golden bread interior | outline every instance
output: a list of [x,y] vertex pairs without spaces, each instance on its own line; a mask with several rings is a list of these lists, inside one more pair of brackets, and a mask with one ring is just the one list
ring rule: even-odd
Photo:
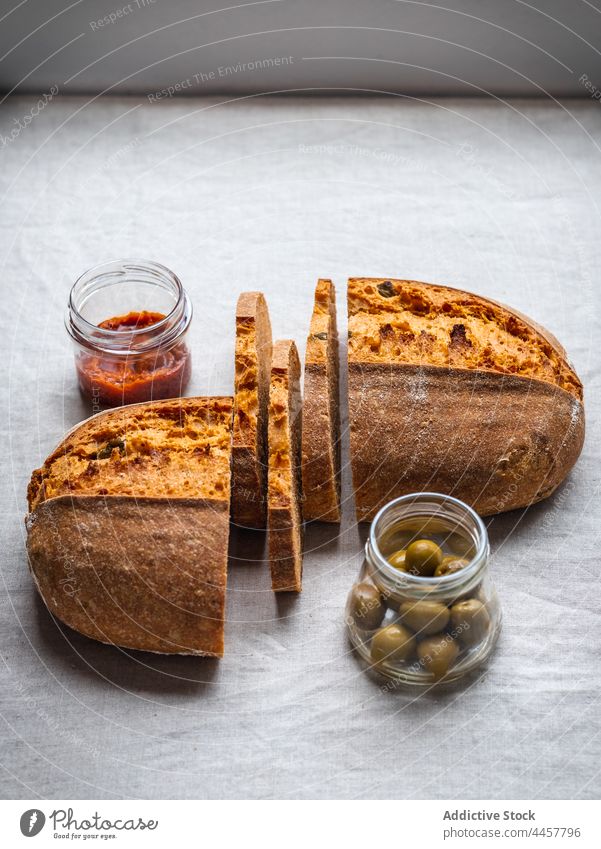
[[582,385],[563,355],[542,332],[523,318],[497,304],[459,290],[406,280],[351,278],[348,284],[349,336],[349,361],[356,363],[392,363],[437,366],[489,371],[538,379],[555,385],[582,399]]
[[123,495],[158,498],[189,498],[229,500],[232,399],[225,397],[189,398],[160,401],[120,408],[95,416],[72,431],[40,468],[34,472],[27,491],[30,512],[42,501],[65,495]]
[[269,391],[269,372],[271,356],[271,326],[266,302],[262,292],[248,292],[241,295],[238,301],[236,317],[235,381],[233,440],[235,446],[248,446],[256,449],[260,460],[264,459],[265,428],[266,424],[260,412],[266,410]]
[[305,362],[315,364],[325,364],[328,360],[328,350],[336,346],[328,346],[329,336],[332,332],[336,333],[336,319],[335,292],[332,282],[327,279],[319,279],[315,291],[315,297],[309,335],[307,339]]
[[269,508],[292,508],[301,522],[299,507],[300,490],[301,408],[302,404],[300,388],[300,362],[295,344],[282,340],[274,345],[269,403]]

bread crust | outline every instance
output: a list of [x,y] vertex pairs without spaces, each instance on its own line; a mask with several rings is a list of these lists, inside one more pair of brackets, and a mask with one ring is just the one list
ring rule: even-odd
[[41,503],[27,518],[29,564],[36,586],[51,613],[75,630],[98,641],[127,648],[171,654],[189,654],[222,657],[224,648],[224,626],[229,514],[227,502],[210,500],[133,498],[125,496],[60,496]]
[[[219,656],[223,655],[226,577],[229,528],[232,399],[228,397],[182,398],[131,405],[99,413],[72,429],[32,477],[28,492],[30,513],[26,519],[29,561],[34,580],[49,610],[68,625],[90,637],[114,645],[155,652]],[[118,436],[122,448],[114,446]],[[109,440],[110,451],[102,447]]]
[[302,408],[300,388],[300,363],[295,343],[290,340],[279,340],[274,344],[270,386],[268,447],[269,453],[268,492],[268,543],[273,591],[300,591],[302,587],[302,528],[300,467],[301,456]]
[[358,521],[371,521],[380,507],[395,497],[419,490],[445,492],[471,504],[483,516],[528,506],[550,495],[563,480],[579,456],[584,441],[584,409],[581,401],[560,387],[536,379],[484,371],[421,365],[349,363],[349,407],[351,451]]
[[267,304],[263,294],[259,292],[245,292],[239,296],[236,312],[235,384],[232,459],[232,519],[238,526],[264,529],[266,522],[267,460],[267,412],[272,344],[271,328]]
[[522,314],[496,302],[459,289],[404,280],[353,277],[349,281],[349,407],[352,468],[358,520],[369,521],[388,500],[413,491],[433,490],[451,494],[473,505],[483,516],[525,507],[550,495],[567,475],[581,452],[585,429],[582,385],[554,336]]
[[341,517],[340,504],[340,423],[339,400],[339,351],[336,315],[335,288],[330,280],[319,279],[315,293],[315,302],[307,344],[304,374],[304,389],[302,451],[303,516],[305,520],[319,520],[327,522],[339,522]]

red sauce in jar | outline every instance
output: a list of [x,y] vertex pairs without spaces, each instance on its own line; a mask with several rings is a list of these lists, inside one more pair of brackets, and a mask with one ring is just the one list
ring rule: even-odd
[[[181,341],[165,351],[159,346],[151,352],[143,355],[137,354],[115,356],[100,352],[96,354],[81,353],[76,362],[79,384],[82,392],[96,403],[105,406],[116,406],[156,399],[179,397],[185,389],[191,375],[191,357],[185,342]],[[109,318],[97,325],[103,329],[118,331],[138,330],[155,325],[164,319],[165,315],[157,312],[139,311]]]
[[142,329],[157,324],[166,317],[163,313],[147,311],[131,311],[125,315],[110,318],[100,322],[99,327],[103,329],[115,330],[130,329]]

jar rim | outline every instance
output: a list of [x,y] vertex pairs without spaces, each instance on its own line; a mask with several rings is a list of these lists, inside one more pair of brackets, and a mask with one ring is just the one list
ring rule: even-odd
[[[484,522],[474,509],[464,502],[452,496],[434,492],[418,492],[401,496],[385,504],[378,512],[372,521],[366,545],[366,554],[374,561],[377,568],[386,577],[397,583],[401,581],[406,589],[418,589],[428,587],[435,587],[447,590],[468,582],[479,572],[486,563],[489,550],[488,534]],[[468,565],[457,572],[441,576],[421,576],[406,572],[401,572],[389,563],[380,550],[376,537],[376,530],[383,516],[391,509],[400,505],[413,504],[422,500],[435,500],[440,506],[450,504],[464,512],[473,522],[477,530],[477,548]]]
[[[74,340],[81,344],[115,355],[144,353],[149,349],[156,348],[157,342],[162,345],[174,342],[187,329],[192,315],[192,305],[178,276],[169,268],[158,262],[141,258],[125,258],[106,261],[93,266],[82,273],[77,279],[70,290],[65,321],[67,330]],[[103,276],[126,275],[133,271],[149,272],[156,275],[173,286],[175,297],[174,305],[162,319],[146,327],[121,329],[103,328],[85,318],[76,304],[75,295],[85,284]],[[148,344],[132,349],[129,345],[140,339],[146,339]],[[125,343],[131,343],[124,347],[119,347]]]

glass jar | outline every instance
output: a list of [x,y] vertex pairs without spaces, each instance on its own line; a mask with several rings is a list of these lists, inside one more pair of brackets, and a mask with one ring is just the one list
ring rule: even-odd
[[[501,610],[489,570],[489,545],[487,531],[480,517],[467,505],[455,498],[435,493],[418,493],[397,498],[382,508],[373,520],[365,550],[365,559],[356,582],[348,597],[346,617],[350,638],[359,655],[376,671],[401,683],[426,687],[441,681],[454,681],[480,667],[490,656],[498,637],[501,624]],[[412,549],[407,563],[404,555],[410,544],[419,541],[429,541]]]
[[191,303],[178,277],[166,267],[151,261],[133,259],[108,262],[88,270],[75,282],[70,294],[66,319],[66,327],[74,343],[75,363],[80,389],[84,396],[97,406],[117,406],[130,403],[181,396],[187,387],[191,373],[191,357],[185,339],[192,315]]

